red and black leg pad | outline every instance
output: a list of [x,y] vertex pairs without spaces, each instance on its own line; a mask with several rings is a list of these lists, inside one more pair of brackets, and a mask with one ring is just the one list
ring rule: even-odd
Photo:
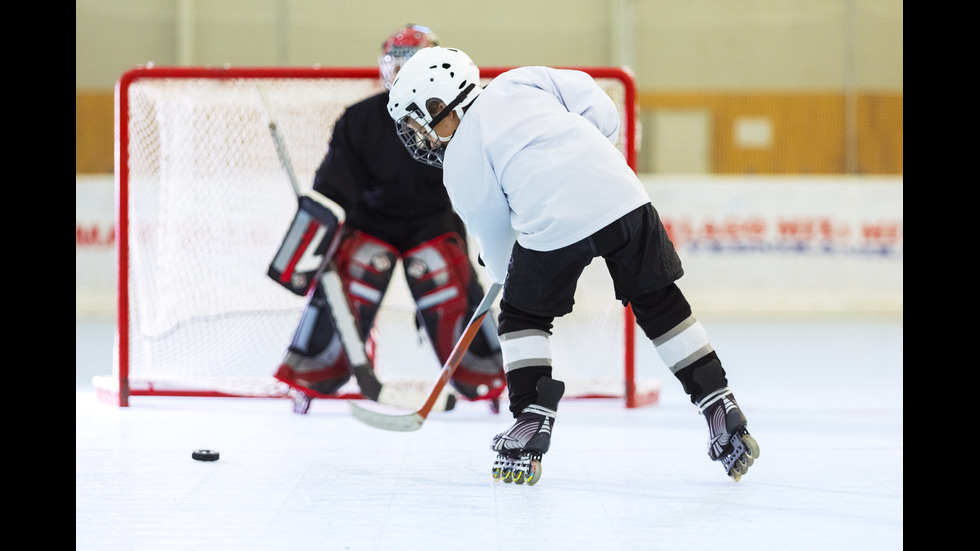
[[340,278],[359,332],[359,336],[365,344],[370,357],[373,352],[373,344],[369,335],[382,301],[386,293],[399,257],[398,251],[389,244],[357,230],[345,231],[333,259],[338,274]]
[[295,389],[315,398],[320,398],[335,394],[351,377],[349,361],[344,348],[342,340],[335,324],[330,305],[321,286],[316,286],[310,294],[310,299],[304,311],[287,352],[274,377]]
[[[407,282],[437,356],[443,364],[448,360],[463,330],[484,295],[468,257],[463,238],[455,233],[448,233],[405,252],[403,260]],[[501,395],[506,385],[499,343],[491,317],[487,315],[479,332],[454,373],[450,383],[468,400],[494,399]]]
[[[292,387],[314,397],[335,394],[350,378],[350,361],[343,344],[343,339],[336,325],[333,309],[343,305],[331,305],[322,286],[318,283],[310,293],[310,298],[285,358],[275,377]],[[370,330],[392,275],[398,252],[388,245],[356,230],[344,231],[336,252],[332,258],[349,306],[369,360],[373,360],[374,345]]]

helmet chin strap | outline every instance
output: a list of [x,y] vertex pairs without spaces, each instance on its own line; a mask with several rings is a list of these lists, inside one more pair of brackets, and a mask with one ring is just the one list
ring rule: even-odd
[[433,117],[429,125],[432,129],[433,128],[454,110],[467,96],[471,90],[475,87],[475,83],[470,83],[466,88],[437,115]]
[[[434,135],[439,139],[442,144],[448,144],[449,142],[455,134],[455,130],[450,136],[446,137],[439,135],[435,130],[436,122],[431,123],[432,133]],[[440,122],[450,115],[453,111],[454,107],[447,107],[433,119]]]

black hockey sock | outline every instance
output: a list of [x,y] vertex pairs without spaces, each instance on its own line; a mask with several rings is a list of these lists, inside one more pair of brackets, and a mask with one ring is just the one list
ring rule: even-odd
[[682,385],[684,390],[690,397],[692,403],[696,404],[709,394],[728,385],[726,374],[716,353],[712,351],[692,364],[678,371],[675,375]]
[[553,369],[549,366],[528,366],[511,371],[506,374],[510,404],[509,408],[515,419],[524,408],[536,402],[537,397],[536,383],[541,377],[551,377]]

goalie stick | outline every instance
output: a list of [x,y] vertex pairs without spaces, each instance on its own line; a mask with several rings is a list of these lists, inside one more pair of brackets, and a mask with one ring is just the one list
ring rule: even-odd
[[[351,373],[354,377],[363,396],[373,401],[392,406],[407,408],[414,404],[417,397],[416,393],[401,391],[391,385],[385,385],[378,379],[368,358],[362,341],[358,333],[354,317],[343,291],[342,283],[332,261],[328,261],[319,267],[313,277],[314,285],[322,284],[330,305],[333,318],[348,356]],[[260,102],[267,119],[269,130],[290,183],[297,198],[302,195],[284,139],[268,108],[267,100],[261,87],[257,86]],[[451,410],[455,404],[455,396],[445,391],[438,396],[434,408],[441,410]],[[294,400],[294,411],[303,414],[307,413],[311,399],[308,395],[303,394]],[[331,259],[338,243],[336,239],[325,255],[325,259]]]
[[366,409],[351,400],[349,404],[352,414],[361,421],[376,428],[393,431],[414,431],[420,429],[429,414],[433,410],[438,398],[460,363],[464,354],[479,330],[484,319],[490,311],[493,303],[501,289],[501,284],[493,283],[490,287],[459,338],[450,356],[444,364],[436,381],[430,391],[426,400],[418,410],[407,414],[390,414]]

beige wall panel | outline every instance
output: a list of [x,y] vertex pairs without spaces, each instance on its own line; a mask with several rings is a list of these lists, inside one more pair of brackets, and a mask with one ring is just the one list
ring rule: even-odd
[[685,3],[668,0],[651,0],[638,3],[636,8],[637,76],[639,89],[747,89],[837,87],[844,85],[844,55],[843,0],[745,0],[737,2],[722,0],[693,0]]
[[[101,173],[111,161],[111,97],[114,84],[125,71],[138,65],[339,66],[374,66],[382,39],[407,22],[429,25],[446,45],[462,48],[482,66],[550,65],[555,66],[601,66],[627,59],[636,77],[641,109],[699,109],[711,112],[711,167],[719,173],[820,173],[851,169],[864,174],[901,174],[903,163],[903,77],[904,4],[902,0],[515,0],[419,0],[412,2],[373,0],[76,0],[76,168]],[[734,129],[747,117],[771,128],[773,144],[766,148],[739,148]],[[858,150],[844,154],[850,142],[844,134],[854,136]],[[650,159],[640,159],[641,166],[650,166]]]
[[[180,63],[179,52],[196,65],[372,65],[380,42],[388,33],[408,22],[429,25],[447,45],[461,47],[482,65],[614,65],[612,44],[633,46],[634,52],[617,52],[616,59],[631,59],[640,89],[836,89],[851,83],[857,86],[900,91],[903,83],[903,2],[896,0],[613,0],[598,2],[594,0],[420,0],[416,2],[325,0],[76,0],[76,88],[111,87],[120,74],[135,65],[150,62],[162,65]],[[624,11],[632,16],[625,19],[615,16]]]
[[857,54],[855,58],[855,67],[857,86],[861,88],[895,92],[903,91],[904,73],[904,3],[896,0],[858,0],[855,20],[857,43]]
[[133,1],[129,0],[77,0],[75,4],[76,24],[76,89],[112,88],[119,77],[124,71],[140,63],[154,62],[160,65],[173,65],[176,61],[175,18],[176,0]]

